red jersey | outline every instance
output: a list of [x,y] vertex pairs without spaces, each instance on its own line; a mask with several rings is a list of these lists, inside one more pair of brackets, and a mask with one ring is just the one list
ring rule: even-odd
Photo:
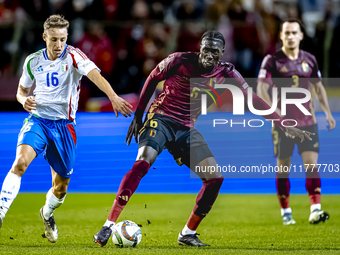
[[[287,57],[282,50],[281,50],[272,55],[267,55],[263,60],[259,74],[258,81],[267,83],[272,87],[274,86],[278,87],[278,107],[281,108],[281,87],[297,87],[311,90],[310,82],[314,84],[319,81],[321,81],[321,74],[318,68],[317,62],[314,56],[311,54],[302,50],[299,50],[299,54],[297,60],[292,60]],[[297,127],[302,127],[316,124],[316,122],[312,98],[309,102],[303,103],[303,106],[313,115],[306,115],[295,105],[291,104],[287,104],[284,119],[293,119],[297,121]],[[288,93],[286,97],[290,99],[297,98],[303,98],[306,96],[301,93]]]
[[[243,93],[247,96],[247,89],[248,85],[240,74],[233,65],[227,62],[219,62],[217,66],[209,73],[201,73],[199,63],[199,53],[187,52],[182,53],[174,53],[159,63],[155,69],[151,72],[145,83],[141,93],[139,102],[136,113],[140,113],[144,111],[147,104],[157,85],[160,81],[165,80],[162,92],[154,100],[148,110],[149,114],[161,114],[172,118],[178,123],[188,127],[193,127],[195,122],[201,111],[201,98],[196,93],[195,88],[202,87],[211,92],[213,84],[224,84],[228,78],[227,83],[237,86],[241,89]],[[260,110],[271,108],[253,92],[253,103],[256,108]],[[283,120],[276,113],[265,117],[269,119],[278,119]]]

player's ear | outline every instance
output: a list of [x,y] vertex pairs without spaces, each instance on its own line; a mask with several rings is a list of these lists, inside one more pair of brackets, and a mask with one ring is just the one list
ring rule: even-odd
[[46,41],[46,37],[47,37],[46,33],[44,32],[42,35],[43,40]]

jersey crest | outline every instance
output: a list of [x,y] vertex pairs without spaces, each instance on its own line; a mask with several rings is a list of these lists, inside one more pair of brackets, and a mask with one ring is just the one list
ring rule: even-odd
[[309,71],[309,67],[308,63],[304,62],[302,64],[302,68],[304,72],[308,72]]
[[66,63],[65,63],[61,65],[63,73],[64,71],[65,73],[68,69],[68,67]]

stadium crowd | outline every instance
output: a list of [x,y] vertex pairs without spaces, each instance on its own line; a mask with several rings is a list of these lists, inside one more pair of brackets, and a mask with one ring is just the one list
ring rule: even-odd
[[[178,51],[199,51],[199,39],[206,30],[213,29],[223,33],[227,43],[222,60],[232,62],[244,77],[257,77],[263,57],[274,52],[280,47],[279,34],[279,25],[282,20],[289,18],[296,18],[302,20],[306,28],[304,42],[301,48],[315,55],[319,64],[323,77],[340,77],[340,50],[338,46],[340,42],[340,2],[336,0],[293,1],[274,0],[140,0],[0,0],[0,30],[2,35],[0,39],[0,87],[3,93],[0,100],[3,111],[17,106],[22,107],[15,102],[17,83],[22,71],[21,67],[26,56],[44,47],[41,39],[43,22],[50,14],[61,14],[71,21],[68,43],[78,47],[98,65],[102,74],[119,94],[139,93],[147,76],[156,65],[170,53]],[[103,95],[87,79],[83,80],[79,108],[84,110],[86,100],[90,97],[98,97]],[[12,100],[13,104],[8,103]]]

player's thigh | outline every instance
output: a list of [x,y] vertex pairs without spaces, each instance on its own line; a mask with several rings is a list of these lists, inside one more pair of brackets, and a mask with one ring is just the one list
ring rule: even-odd
[[[218,166],[216,161],[214,157],[209,157],[204,159],[195,166],[196,167],[190,168],[190,169],[202,179],[206,180],[218,178],[223,178],[222,174],[218,171]],[[212,171],[198,171],[201,169],[215,169]]]
[[56,126],[54,130],[53,134],[50,135],[48,144],[44,156],[46,160],[57,174],[66,179],[70,178],[72,174],[75,161],[76,151],[76,138],[75,127],[74,123],[63,123],[67,121],[62,119]]
[[274,156],[278,158],[279,159],[285,159],[291,157],[293,153],[295,143],[298,139],[292,139],[287,137],[283,131],[279,128],[275,126],[273,130],[272,131],[272,137],[274,148]]
[[317,162],[317,156],[319,152],[319,142],[318,129],[316,124],[314,125],[300,128],[302,129],[300,130],[305,130],[316,134],[312,136],[311,135],[312,140],[305,139],[302,143],[297,143],[298,145],[299,153],[302,157],[305,164],[316,164]]
[[37,155],[35,151],[30,145],[22,144],[17,147],[16,153],[16,157],[11,169],[11,172],[16,174],[17,175],[22,176],[30,164]]
[[304,166],[304,168],[308,170],[315,169],[317,168],[318,154],[317,152],[313,151],[305,151],[301,153],[302,158]]
[[[152,164],[155,159],[166,147],[166,145],[172,142],[174,138],[174,135],[170,124],[167,119],[162,116],[154,115],[154,117],[146,121],[143,127],[140,131],[139,136],[139,150],[137,158],[141,156],[150,160]],[[156,150],[157,154],[155,156],[154,153]]]
[[[42,127],[39,123],[34,117],[30,116],[30,117],[25,119],[24,123],[18,136],[16,155],[16,158],[13,164],[11,171],[17,174],[22,175],[25,171],[28,166],[32,161],[35,157],[44,151],[46,146],[46,141],[47,139]],[[17,173],[19,170],[21,173]]]
[[46,133],[43,126],[37,118],[33,116],[29,116],[31,117],[26,118],[18,136],[17,147],[18,148],[22,145],[29,145],[33,148],[36,153],[36,156],[40,154],[45,150],[47,142],[48,137],[47,139]]
[[[192,128],[183,133],[180,137],[176,137],[176,144],[169,150],[178,164],[184,164],[192,170],[196,167],[203,164],[202,162],[207,165],[208,163],[214,165],[216,161],[215,161],[214,157],[205,140],[201,134],[196,129]],[[209,160],[205,159],[212,158]]]

